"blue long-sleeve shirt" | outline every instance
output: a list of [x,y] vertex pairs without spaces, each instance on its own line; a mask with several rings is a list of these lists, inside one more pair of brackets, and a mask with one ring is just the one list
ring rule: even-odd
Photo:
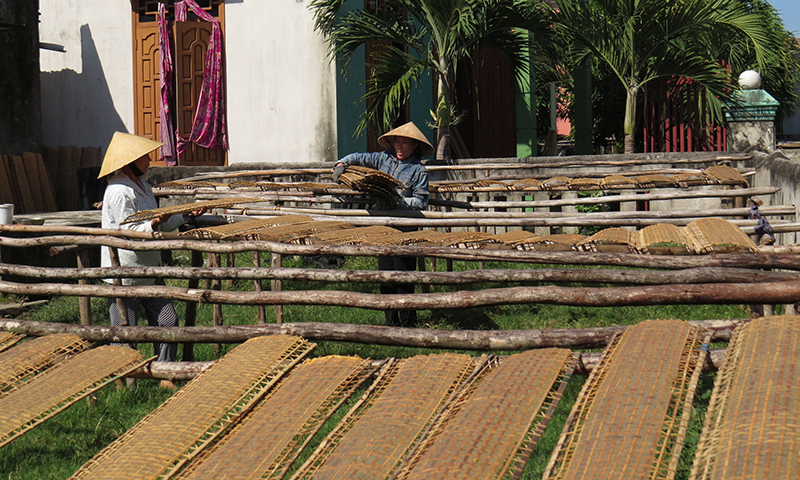
[[419,210],[427,209],[429,194],[429,183],[427,171],[418,158],[414,158],[406,161],[401,161],[386,152],[375,152],[373,153],[352,153],[337,161],[349,165],[357,165],[375,169],[390,175],[404,184],[405,188],[398,191],[409,208]]

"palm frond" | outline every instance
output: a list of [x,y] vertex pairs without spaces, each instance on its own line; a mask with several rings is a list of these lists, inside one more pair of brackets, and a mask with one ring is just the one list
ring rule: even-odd
[[411,91],[414,87],[419,85],[421,75],[429,66],[426,59],[421,59],[407,53],[400,49],[391,46],[374,55],[374,61],[367,66],[371,69],[371,79],[367,82],[368,86],[367,92],[359,101],[367,102],[367,106],[355,133],[359,135],[371,124],[382,131],[389,130],[394,122],[399,116],[401,109],[408,99]]

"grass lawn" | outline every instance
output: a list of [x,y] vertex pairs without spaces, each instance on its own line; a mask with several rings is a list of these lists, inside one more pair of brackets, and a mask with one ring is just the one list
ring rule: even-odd
[[[96,407],[89,408],[86,401],[79,402],[0,450],[0,480],[25,480],[66,479],[95,454],[169,397],[170,393],[159,389],[156,381],[140,381],[135,391],[108,387],[98,392]],[[572,328],[634,324],[647,319],[678,318],[684,320],[734,318],[747,317],[748,312],[740,306],[699,305],[687,306],[655,306],[592,308],[531,304],[461,310],[418,311],[418,328],[501,330],[535,328]],[[574,375],[555,414],[529,461],[522,478],[531,480],[540,478],[571,407],[585,379],[582,375]],[[363,324],[383,324],[383,312],[335,307],[305,306],[285,306],[284,322],[329,322]],[[340,355],[356,355],[363,358],[405,357],[438,352],[430,349],[380,346],[324,341],[319,343],[311,356]],[[713,383],[713,374],[703,374],[694,405],[694,411],[677,478],[686,479]],[[63,297],[24,315],[24,319],[79,324],[78,299]],[[331,284],[283,281],[283,290],[346,290],[377,293],[377,286],[369,284]],[[222,307],[225,324],[257,324],[256,307],[227,305]],[[107,301],[96,297],[91,303],[94,324],[108,324]],[[367,258],[349,258],[344,269],[376,269],[376,260]],[[215,359],[211,345],[195,345],[195,359],[199,361]],[[211,325],[212,309],[209,304],[198,307],[197,325]],[[236,281],[232,287],[223,285],[224,290],[253,290],[252,281]],[[485,268],[536,268],[535,266],[487,262]],[[455,270],[477,269],[478,263],[455,262]],[[289,267],[310,266],[297,258],[288,258],[283,265]],[[174,257],[177,264],[188,265],[188,254],[178,252]],[[237,257],[237,265],[250,265],[250,254]],[[275,322],[274,310],[267,307],[267,322]],[[176,302],[179,318],[183,317],[185,305]],[[143,344],[138,347],[149,356],[152,346]],[[493,287],[498,285],[483,284],[470,287],[476,289]],[[324,435],[323,430],[310,446],[317,445]],[[168,281],[168,284],[186,286],[183,281]],[[433,291],[447,291],[448,287],[436,286]],[[223,352],[235,346],[224,346]]]

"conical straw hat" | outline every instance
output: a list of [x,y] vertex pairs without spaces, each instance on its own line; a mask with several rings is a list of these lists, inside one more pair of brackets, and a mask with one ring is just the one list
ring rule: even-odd
[[131,134],[119,132],[115,132],[105,154],[98,178],[101,178],[115,171],[162,146],[164,144],[146,138]]
[[378,140],[379,145],[390,151],[393,147],[393,137],[400,136],[410,138],[420,142],[420,152],[421,156],[428,156],[434,153],[434,148],[424,135],[416,126],[413,122],[409,122],[394,129],[379,137]]

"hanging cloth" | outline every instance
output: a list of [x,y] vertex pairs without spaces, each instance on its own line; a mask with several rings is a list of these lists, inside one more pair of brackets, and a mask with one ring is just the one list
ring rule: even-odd
[[219,21],[204,10],[193,0],[183,0],[175,3],[177,21],[187,21],[189,8],[199,19],[212,23],[212,31],[205,60],[202,84],[190,135],[188,139],[183,139],[176,133],[178,153],[179,157],[187,148],[190,141],[202,147],[209,148],[221,148],[228,151],[223,92],[222,51],[222,35]]
[[160,91],[161,95],[160,112],[160,139],[163,144],[161,148],[161,159],[168,166],[173,166],[177,164],[177,159],[175,143],[175,130],[173,124],[171,110],[171,103],[174,98],[174,83],[173,64],[166,15],[166,7],[164,2],[159,2],[157,16],[159,49],[161,54],[160,69]]

